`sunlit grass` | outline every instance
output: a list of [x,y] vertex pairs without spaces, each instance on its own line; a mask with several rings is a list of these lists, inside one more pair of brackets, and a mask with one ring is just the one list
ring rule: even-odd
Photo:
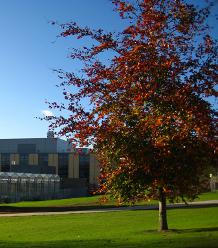
[[169,247],[184,248],[189,247],[194,248],[205,247],[217,247],[218,239],[218,207],[213,208],[191,209],[176,209],[168,211],[168,220],[170,231],[162,233],[157,232],[158,224],[158,211],[130,211],[68,215],[60,216],[43,216],[21,217],[4,217],[0,218],[0,247],[15,248],[31,248],[35,247],[52,248],[89,247],[93,248],[100,247],[130,247],[134,248],[145,247]]

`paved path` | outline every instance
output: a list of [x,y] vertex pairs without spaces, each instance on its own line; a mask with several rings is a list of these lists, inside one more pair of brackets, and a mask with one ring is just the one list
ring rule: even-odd
[[[147,206],[142,206],[122,207],[112,208],[98,209],[88,210],[76,211],[72,211],[52,212],[41,212],[21,213],[6,213],[0,214],[0,217],[10,217],[29,216],[35,216],[54,215],[59,215],[74,214],[93,213],[113,212],[123,211],[138,210],[157,210],[159,206],[155,205],[149,205]],[[208,207],[218,206],[218,200],[210,200],[210,201],[190,202],[188,204],[180,203],[172,204],[168,204],[167,207],[168,209],[173,208],[189,208]]]

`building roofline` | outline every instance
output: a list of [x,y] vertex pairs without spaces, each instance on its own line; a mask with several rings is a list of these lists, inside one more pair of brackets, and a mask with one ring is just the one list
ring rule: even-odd
[[65,140],[57,137],[58,138],[54,137],[56,138],[50,138],[45,137],[41,138],[12,138],[4,139],[6,138],[2,139],[0,137],[0,141],[3,140],[1,141],[6,140],[43,140],[41,139],[46,140],[52,140],[50,139],[60,140],[68,142],[68,141]]

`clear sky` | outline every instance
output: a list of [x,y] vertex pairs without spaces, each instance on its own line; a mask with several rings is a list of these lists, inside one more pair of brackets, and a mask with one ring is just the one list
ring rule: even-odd
[[[75,41],[70,39],[55,39],[60,30],[56,27],[49,24],[49,20],[54,20],[60,23],[65,23],[71,20],[76,21],[83,26],[88,25],[94,28],[105,28],[109,30],[117,30],[123,26],[117,13],[113,12],[113,6],[109,0],[0,0],[0,106],[0,139],[5,138],[20,138],[45,137],[48,129],[48,123],[39,120],[34,117],[38,116],[42,116],[42,111],[49,109],[45,103],[45,99],[58,101],[61,97],[61,92],[55,85],[59,82],[56,74],[51,70],[60,68],[70,71],[75,70],[77,65],[66,57],[69,52],[68,48],[80,45],[79,41]],[[217,35],[217,25],[215,32]]]

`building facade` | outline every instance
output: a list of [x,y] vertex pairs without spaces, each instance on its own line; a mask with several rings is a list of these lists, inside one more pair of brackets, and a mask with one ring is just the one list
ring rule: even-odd
[[98,162],[93,154],[88,151],[90,150],[86,148],[76,149],[72,150],[72,145],[68,142],[59,138],[55,138],[49,133],[47,138],[14,139],[0,139],[0,171],[3,172],[29,173],[38,174],[55,174],[60,176],[62,180],[77,179],[86,179],[88,184],[97,185],[97,179],[99,172]]

